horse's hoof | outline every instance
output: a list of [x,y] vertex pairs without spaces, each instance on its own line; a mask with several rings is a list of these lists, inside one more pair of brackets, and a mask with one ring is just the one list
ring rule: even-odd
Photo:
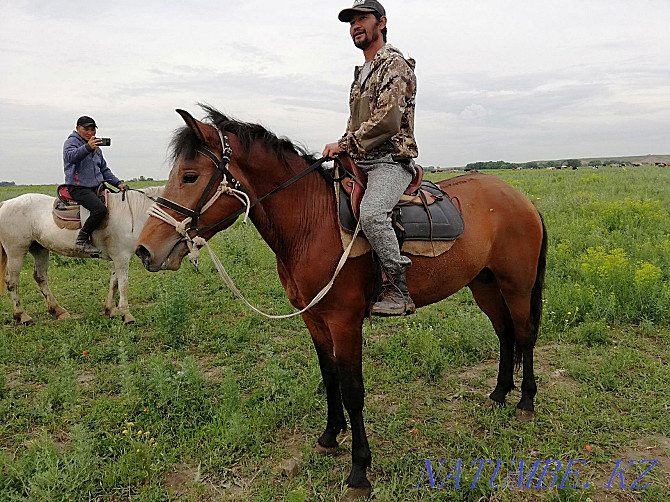
[[526,423],[534,421],[534,417],[535,415],[534,411],[528,410],[523,410],[519,408],[518,407],[515,411],[515,415],[518,420],[522,422],[526,422]]
[[503,403],[492,400],[490,397],[487,397],[483,406],[486,408],[493,408],[497,407],[502,406],[505,404]]
[[354,488],[350,487],[342,498],[342,502],[351,502],[355,500],[366,499],[370,497],[372,491],[372,487],[362,488]]
[[124,314],[122,317],[124,324],[131,324],[135,323],[135,317],[130,314]]
[[326,456],[330,455],[334,455],[338,452],[339,446],[329,447],[325,447],[317,443],[315,447],[315,451],[320,455]]
[[23,313],[19,316],[15,317],[16,322],[22,325],[27,326],[35,324],[34,320],[28,315],[24,313]]
[[60,320],[66,319],[71,317],[69,313],[70,312],[64,311],[57,315],[57,319]]
[[106,308],[104,310],[104,314],[109,317],[112,318],[114,318],[118,313],[117,309],[115,308],[110,308],[112,309]]

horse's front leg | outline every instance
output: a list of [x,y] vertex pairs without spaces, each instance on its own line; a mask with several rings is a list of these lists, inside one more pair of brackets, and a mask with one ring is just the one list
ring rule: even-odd
[[317,452],[324,454],[331,454],[337,451],[339,444],[337,440],[339,433],[346,430],[347,426],[343,408],[338,369],[334,359],[332,338],[328,329],[322,321],[314,318],[306,313],[303,318],[310,332],[318,358],[323,381],[326,392],[327,406],[328,411],[326,429],[319,438],[317,444]]
[[114,317],[117,315],[116,302],[116,294],[118,290],[118,280],[115,268],[113,268],[110,279],[110,284],[108,294],[104,303],[104,314],[110,317]]
[[118,284],[119,299],[118,310],[122,317],[123,322],[127,324],[134,323],[136,318],[130,313],[128,298],[129,288],[128,277],[128,273],[130,257],[125,257],[114,260],[115,273]]
[[333,345],[343,403],[349,416],[351,426],[352,442],[352,468],[347,480],[350,489],[347,495],[347,499],[351,499],[361,496],[368,496],[371,492],[371,484],[367,477],[367,469],[371,463],[371,454],[365,430],[363,417],[364,397],[364,388],[362,366],[362,317],[355,322],[338,320],[330,322],[326,321],[333,338]]

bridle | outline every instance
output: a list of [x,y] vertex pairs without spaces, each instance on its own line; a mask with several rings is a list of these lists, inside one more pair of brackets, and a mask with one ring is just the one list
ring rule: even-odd
[[[203,144],[198,145],[196,152],[208,158],[214,164],[215,169],[210,179],[194,209],[190,209],[163,197],[157,197],[155,206],[150,209],[150,215],[154,216],[171,224],[173,220],[164,218],[167,216],[171,218],[165,211],[157,206],[163,206],[187,217],[175,226],[178,233],[188,241],[192,240],[188,232],[193,231],[198,237],[212,228],[198,228],[198,223],[201,216],[222,194],[234,196],[249,209],[250,203],[246,191],[228,169],[232,153],[227,135],[217,129],[221,141],[222,155],[219,159],[215,153]],[[208,200],[209,195],[219,178],[223,178],[212,198]],[[237,218],[241,212],[237,212],[233,215]]]
[[[237,180],[228,169],[232,154],[229,140],[227,134],[216,127],[221,143],[222,154],[220,158],[204,144],[197,145],[196,152],[208,158],[214,164],[215,169],[210,179],[194,209],[190,209],[163,197],[158,197],[155,204],[149,209],[149,215],[162,220],[173,226],[187,244],[191,261],[197,260],[199,253],[198,249],[204,245],[205,241],[202,235],[211,231],[216,231],[235,221],[241,214],[245,213],[244,222],[246,223],[251,209],[266,198],[282,190],[318,168],[329,159],[323,157],[311,165],[306,169],[272,190],[263,196],[251,201],[248,195],[248,189]],[[198,228],[198,223],[202,214],[214,204],[222,194],[234,197],[242,203],[242,208],[217,223],[204,227]],[[177,220],[165,211],[162,207],[168,208],[186,217],[181,221]],[[220,178],[222,178],[212,197],[208,199],[210,193]],[[188,232],[194,232],[193,237]]]
[[[245,212],[245,223],[252,208],[266,198],[284,189],[318,168],[328,159],[323,157],[299,173],[261,197],[251,202],[247,194],[248,190],[237,181],[228,169],[232,153],[227,135],[217,127],[222,147],[222,155],[221,160],[204,145],[198,145],[197,152],[212,160],[216,168],[195,209],[191,210],[160,196],[149,210],[150,216],[156,217],[174,226],[185,241],[190,251],[188,256],[192,263],[197,263],[200,247],[206,247],[219,274],[233,292],[251,309],[269,319],[281,319],[293,317],[304,312],[318,303],[330,290],[346,262],[360,230],[360,221],[348,246],[341,257],[331,279],[304,308],[291,314],[281,315],[269,315],[250,304],[235,285],[218,258],[202,235],[206,232],[222,228]],[[217,223],[203,228],[197,228],[199,217],[222,195],[233,196],[242,202],[244,207]],[[166,207],[187,217],[179,222],[159,206]],[[214,195],[207,201],[208,195],[221,175],[223,178]],[[188,231],[194,231],[197,236],[191,237]],[[185,227],[190,223],[189,229]]]

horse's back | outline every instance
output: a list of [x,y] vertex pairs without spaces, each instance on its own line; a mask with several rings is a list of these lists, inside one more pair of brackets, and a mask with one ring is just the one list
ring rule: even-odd
[[[544,235],[544,228],[540,214],[533,204],[525,195],[497,176],[477,173],[451,179],[439,184],[451,197],[456,199],[464,217],[466,228],[463,236],[469,248],[479,255],[488,268],[495,269],[504,276],[511,272],[518,276],[526,274],[529,281],[533,282]],[[503,274],[503,268],[509,272]],[[527,269],[527,274],[521,271]]]
[[[12,248],[19,252],[23,252],[34,242],[39,242],[42,246],[60,253],[70,255],[72,254],[60,252],[69,246],[69,238],[65,239],[68,244],[59,242],[65,237],[54,223],[52,213],[55,197],[36,193],[27,193],[5,201],[0,205],[0,241],[6,250]],[[61,231],[70,236],[69,231]]]
[[35,217],[43,218],[45,214],[50,216],[55,198],[44,194],[34,193],[27,193],[2,202],[0,206],[0,226],[4,227],[18,225],[30,225]]
[[542,225],[539,213],[531,201],[523,194],[507,182],[496,176],[478,173],[474,173],[443,180],[437,183],[454,201],[461,211],[466,222],[466,232],[468,220],[476,219],[479,225],[501,224],[508,228],[516,226],[525,227],[529,225],[540,229]]
[[418,307],[438,301],[466,286],[484,269],[489,268],[502,276],[523,275],[532,285],[543,236],[542,222],[538,212],[529,199],[505,181],[495,176],[478,173],[473,173],[440,181],[436,184],[449,195],[461,213],[465,223],[465,230],[449,251],[435,258],[428,258],[412,256],[413,265],[407,270],[411,293]]

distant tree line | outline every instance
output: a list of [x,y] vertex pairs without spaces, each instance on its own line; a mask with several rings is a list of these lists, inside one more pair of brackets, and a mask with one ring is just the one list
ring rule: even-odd
[[580,160],[576,159],[572,159],[565,161],[549,161],[537,162],[535,161],[523,163],[512,163],[500,160],[501,161],[491,161],[470,163],[466,165],[466,170],[506,169],[515,169],[519,168],[526,169],[538,169],[552,167],[560,168],[561,167],[579,167],[582,165]]
[[4,187],[15,186],[15,182],[11,181],[0,181],[0,187]]
[[155,180],[151,177],[149,177],[139,176],[139,177],[128,180],[126,181],[135,182],[141,181],[139,182],[146,181],[153,181]]

